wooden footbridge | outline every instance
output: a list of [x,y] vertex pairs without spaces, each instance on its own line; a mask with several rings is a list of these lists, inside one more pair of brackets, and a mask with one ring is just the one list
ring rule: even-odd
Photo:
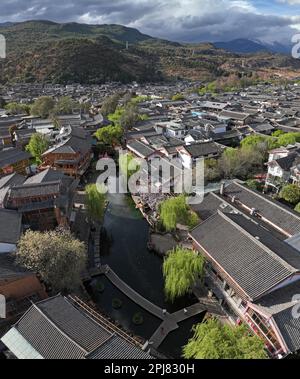
[[145,349],[153,347],[153,348],[157,349],[171,332],[179,328],[178,324],[188,319],[204,312],[219,313],[215,304],[200,302],[172,314],[154,304],[138,293],[123,281],[109,266],[106,265],[89,271],[89,278],[96,277],[100,275],[105,275],[110,282],[131,300],[142,308],[163,322],[161,324],[145,346]]

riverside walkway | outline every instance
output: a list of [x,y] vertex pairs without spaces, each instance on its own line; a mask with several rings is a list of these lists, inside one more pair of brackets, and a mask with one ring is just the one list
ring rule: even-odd
[[131,300],[151,314],[163,321],[150,339],[146,347],[157,349],[171,332],[179,328],[179,323],[197,315],[207,311],[207,305],[200,303],[198,303],[174,313],[171,314],[152,303],[134,290],[123,281],[108,265],[102,267],[89,273],[91,277],[102,275],[105,275],[109,281]]

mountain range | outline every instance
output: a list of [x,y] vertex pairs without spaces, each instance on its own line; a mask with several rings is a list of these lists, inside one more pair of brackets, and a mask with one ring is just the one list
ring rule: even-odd
[[266,52],[286,54],[290,54],[291,50],[291,45],[284,45],[278,42],[270,43],[266,43],[259,41],[255,41],[247,39],[236,39],[231,41],[225,42],[217,42],[213,43],[215,47],[219,48],[235,53],[247,54],[252,53],[256,53],[265,51]]
[[284,47],[275,43],[272,48],[256,41],[244,40],[236,40],[231,42],[188,44],[172,42],[156,38],[146,35],[135,29],[119,25],[92,25],[73,23],[67,23],[61,24],[49,21],[29,21],[20,23],[8,23],[0,24],[0,31],[7,39],[7,58],[0,60],[0,83],[19,82],[39,82],[62,83],[76,82],[93,84],[106,82],[111,80],[116,81],[129,82],[135,80],[142,82],[168,80],[181,78],[191,80],[212,80],[225,76],[245,74],[251,77],[254,73],[265,78],[276,75],[296,75],[300,67],[300,61],[294,59],[287,55],[273,54]]

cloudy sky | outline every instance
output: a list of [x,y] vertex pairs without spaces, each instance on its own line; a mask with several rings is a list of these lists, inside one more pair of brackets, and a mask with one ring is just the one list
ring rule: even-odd
[[141,31],[156,37],[185,42],[214,41],[223,41],[238,38],[258,39],[269,42],[275,41],[286,42],[291,40],[292,35],[300,31],[300,0],[150,0],[50,0],[0,0],[0,22],[13,21],[22,21],[32,19],[46,19],[59,22],[68,22],[72,21],[92,24],[117,23],[137,28]]

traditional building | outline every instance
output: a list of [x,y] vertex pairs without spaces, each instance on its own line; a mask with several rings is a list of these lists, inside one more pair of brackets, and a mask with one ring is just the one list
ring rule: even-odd
[[21,174],[25,174],[29,173],[30,159],[31,155],[29,153],[18,148],[10,148],[8,149],[0,150],[0,177],[15,172]]
[[54,146],[43,154],[42,157],[43,162],[39,169],[43,170],[48,168],[52,168],[72,177],[79,178],[85,173],[89,166],[93,157],[92,150],[92,140],[88,133],[82,129],[78,129],[70,128],[70,131],[63,130],[61,134],[58,137],[59,142]]
[[241,182],[237,180],[222,188],[221,193],[222,198],[230,203],[244,213],[263,223],[270,231],[279,232],[282,238],[289,238],[299,233],[300,233],[300,215],[296,212],[271,198],[251,189]]
[[60,172],[48,169],[26,180],[21,185],[13,185],[6,189],[3,204],[4,208],[16,210],[23,216],[23,224],[35,230],[48,230],[60,225],[64,226],[69,224],[70,219],[73,206],[73,200],[78,181],[66,176]]
[[22,215],[16,211],[9,210],[5,209],[0,209],[0,253],[10,253],[15,251],[22,232]]
[[296,184],[300,183],[299,179],[300,157],[300,150],[299,146],[295,146],[291,148],[280,148],[270,151],[269,156],[269,160],[267,164],[268,168],[268,172],[266,180],[266,186],[271,187],[278,191],[280,190],[282,186],[288,183],[292,183]]
[[48,297],[43,286],[37,277],[36,274],[20,267],[15,264],[15,257],[11,254],[0,253],[0,294],[4,296],[6,301],[6,318],[0,324],[0,326],[13,318],[18,317],[30,307],[32,301],[39,301]]
[[222,151],[222,146],[214,142],[205,142],[203,143],[193,144],[186,146],[182,146],[177,148],[178,153],[179,157],[182,161],[183,166],[191,170],[195,165],[198,159],[202,159],[215,158],[219,157]]
[[[286,230],[280,234],[277,227],[272,227],[260,217],[255,216],[242,207],[240,203],[222,195],[211,193],[205,197],[204,202],[192,207],[204,221],[190,233],[195,249],[204,255],[207,261],[206,268],[206,284],[220,301],[232,321],[236,323],[244,322],[258,335],[263,339],[270,356],[278,358],[300,351],[300,320],[298,316],[299,299],[295,297],[300,291],[300,252],[287,237]],[[300,236],[300,218],[294,219],[285,213],[285,208],[280,209],[280,205],[271,203],[270,207],[275,207],[274,216],[274,226],[280,216],[283,226],[296,236]],[[261,209],[263,213],[263,203],[260,201]],[[290,225],[286,224],[290,218]],[[236,191],[240,187],[234,187]]]
[[146,159],[150,159],[161,155],[161,153],[147,144],[144,143],[138,140],[131,140],[131,141],[127,143],[127,149],[137,157],[139,158]]
[[1,340],[4,344],[15,357],[19,359],[128,359],[151,359],[150,355],[142,350],[141,345],[135,342],[132,337],[128,336],[109,322],[82,303],[70,297],[66,298],[59,295],[41,302],[35,303]]

